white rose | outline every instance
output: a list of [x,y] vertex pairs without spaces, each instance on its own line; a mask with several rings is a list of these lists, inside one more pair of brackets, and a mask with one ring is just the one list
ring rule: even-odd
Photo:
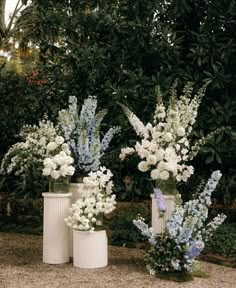
[[160,174],[160,178],[161,180],[165,180],[169,179],[170,173],[167,171],[162,171]]
[[162,148],[158,150],[156,154],[156,157],[158,162],[162,160],[163,160],[165,153],[164,148],[163,150]]
[[177,135],[181,137],[183,137],[185,134],[185,129],[183,127],[179,127],[177,130]]
[[156,180],[160,178],[160,171],[157,169],[153,169],[151,172],[151,178],[154,180]]
[[51,168],[49,167],[45,167],[42,172],[43,175],[45,176],[49,176],[51,172]]
[[157,157],[154,155],[150,155],[147,157],[147,161],[148,165],[155,165],[157,162]]
[[55,150],[58,146],[55,142],[52,142],[48,143],[46,147],[47,151],[51,151]]
[[138,165],[138,169],[142,172],[144,172],[148,171],[149,167],[148,163],[145,161],[141,161]]
[[178,182],[182,180],[182,177],[179,173],[176,177],[176,179]]
[[67,175],[72,176],[74,174],[75,170],[76,169],[72,166],[68,166],[67,171]]
[[59,172],[60,171],[54,170],[51,172],[51,177],[56,180],[61,176]]

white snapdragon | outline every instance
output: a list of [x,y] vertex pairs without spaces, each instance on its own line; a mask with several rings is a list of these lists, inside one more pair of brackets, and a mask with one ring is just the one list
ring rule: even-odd
[[135,149],[133,148],[128,147],[126,148],[122,148],[121,150],[121,154],[120,152],[119,158],[122,160],[124,160],[127,155],[131,155],[131,154],[135,153]]

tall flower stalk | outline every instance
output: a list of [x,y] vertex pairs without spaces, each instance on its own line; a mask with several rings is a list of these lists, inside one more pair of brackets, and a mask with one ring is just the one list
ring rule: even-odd
[[86,174],[91,171],[96,171],[99,167],[101,158],[108,147],[114,135],[120,131],[120,127],[111,127],[105,134],[102,139],[100,134],[101,122],[107,113],[106,109],[99,111],[101,112],[96,113],[97,103],[97,98],[93,96],[89,96],[84,102],[80,112],[77,105],[77,100],[75,96],[69,96],[69,109],[60,110],[58,120],[58,127],[64,136],[72,151],[74,159],[74,164],[76,169],[76,173],[78,176]]

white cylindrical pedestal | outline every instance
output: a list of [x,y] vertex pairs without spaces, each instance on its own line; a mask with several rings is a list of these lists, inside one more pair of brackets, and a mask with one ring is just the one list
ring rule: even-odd
[[71,193],[43,193],[44,201],[44,208],[43,231],[43,262],[50,264],[60,264],[69,262],[69,228],[66,224],[64,220],[68,215],[69,211]]
[[159,234],[163,232],[165,228],[165,224],[166,222],[171,216],[175,208],[175,196],[173,195],[163,195],[164,200],[166,209],[165,214],[163,218],[159,218],[159,212],[156,203],[155,195],[153,194],[151,194],[152,204],[152,227],[154,231],[154,233]]
[[73,266],[81,268],[99,268],[107,266],[108,262],[108,244],[107,235],[105,230],[99,231],[79,231],[73,230]]

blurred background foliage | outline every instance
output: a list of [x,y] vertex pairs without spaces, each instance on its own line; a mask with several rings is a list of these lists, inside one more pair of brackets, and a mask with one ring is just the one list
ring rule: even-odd
[[[152,119],[155,107],[155,88],[159,84],[163,92],[164,100],[168,102],[168,91],[174,80],[178,79],[179,92],[187,81],[194,81],[197,89],[205,81],[210,82],[206,94],[201,105],[193,136],[195,140],[222,126],[229,126],[236,132],[236,103],[235,99],[236,73],[236,2],[232,0],[213,1],[209,0],[172,0],[168,1],[140,0],[114,0],[108,1],[92,0],[31,0],[15,21],[20,28],[12,37],[19,43],[18,54],[15,58],[19,68],[11,67],[10,63],[2,64],[0,79],[0,118],[1,126],[0,137],[1,141],[0,158],[4,155],[9,147],[19,139],[17,135],[22,125],[36,123],[46,113],[50,119],[55,120],[58,110],[67,107],[68,95],[75,95],[80,105],[88,95],[98,95],[99,106],[110,110],[105,122],[109,125],[122,125],[122,132],[113,142],[109,153],[104,159],[104,164],[114,172],[116,192],[119,200],[139,201],[149,198],[152,187],[147,177],[136,168],[138,162],[135,158],[121,163],[118,156],[121,147],[134,145],[137,138],[117,103],[121,102],[127,105],[146,123]],[[235,199],[236,171],[235,134],[223,132],[205,146],[201,153],[192,161],[196,171],[188,183],[180,183],[179,188],[185,200],[190,198],[201,179],[207,179],[213,170],[220,169],[224,176],[214,196],[216,202],[231,205]],[[29,176],[25,179],[18,179],[11,176],[11,180],[1,177],[1,190],[7,192],[18,191],[16,194],[38,197],[45,184],[37,185],[37,178]]]

